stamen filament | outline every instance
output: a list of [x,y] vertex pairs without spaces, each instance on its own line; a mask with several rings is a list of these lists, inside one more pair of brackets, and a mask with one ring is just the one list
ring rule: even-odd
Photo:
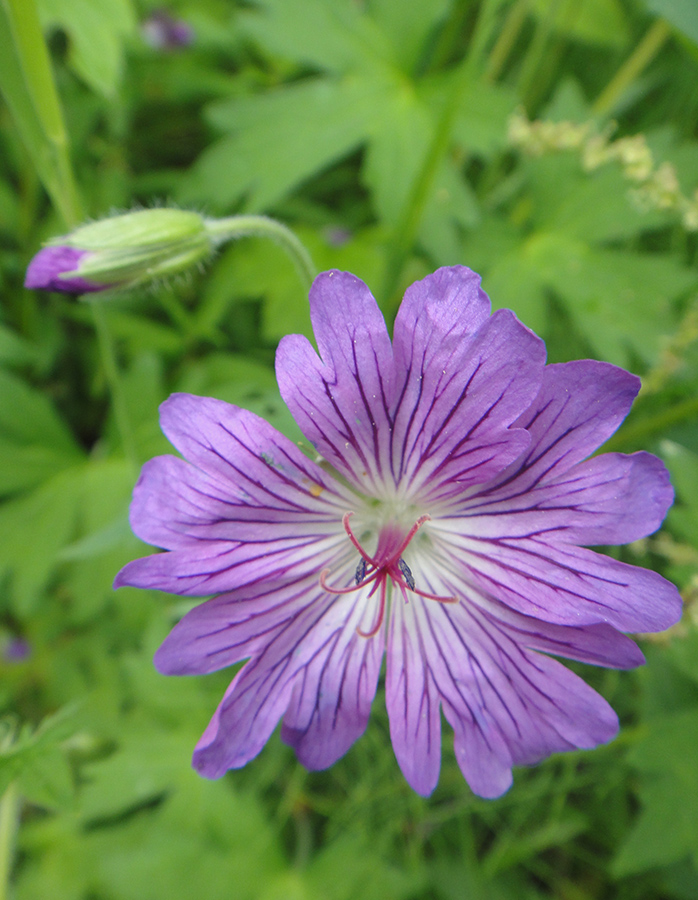
[[369,632],[364,632],[358,625],[356,631],[361,637],[370,638],[376,635],[380,629],[383,622],[386,602],[386,583],[384,579],[381,583],[381,590],[379,608],[376,622]]
[[375,623],[368,632],[362,630],[358,625],[356,629],[357,634],[365,638],[373,637],[378,633],[384,620],[387,601],[387,588],[388,580],[401,591],[404,602],[408,602],[408,591],[423,598],[444,604],[458,604],[458,598],[454,596],[440,596],[416,587],[415,580],[409,567],[402,557],[402,553],[406,550],[412,539],[423,524],[431,519],[430,515],[424,514],[416,521],[396,551],[391,551],[389,557],[380,560],[372,557],[365,551],[353,533],[349,521],[354,512],[348,511],[342,518],[343,527],[352,544],[361,556],[355,574],[355,584],[349,587],[334,587],[328,583],[327,578],[331,573],[331,569],[324,569],[320,574],[319,582],[322,588],[329,593],[339,595],[355,593],[370,584],[371,586],[366,599],[370,599],[380,589],[379,605]]
[[458,603],[458,598],[454,596],[441,596],[426,592],[416,587],[411,589],[412,592],[426,599],[427,599],[446,604],[451,604]]
[[342,520],[343,526],[350,540],[361,556],[365,561],[375,568],[379,568],[376,562],[372,557],[367,554],[354,535],[349,525],[349,519],[353,514],[353,512],[346,512]]
[[[376,580],[379,571],[374,572],[359,584],[346,588],[339,588],[333,587],[327,583],[327,578],[331,573],[331,569],[324,569],[320,574],[319,582],[323,589],[330,593],[339,595],[352,593],[356,592],[371,582]],[[370,595],[375,591],[375,585]]]
[[414,524],[398,550],[393,556],[397,558],[401,557],[403,552],[407,547],[416,533],[426,521],[432,520],[430,514],[424,514]]

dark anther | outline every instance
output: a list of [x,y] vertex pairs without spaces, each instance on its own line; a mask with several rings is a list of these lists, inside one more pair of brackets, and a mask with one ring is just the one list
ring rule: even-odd
[[356,568],[355,577],[355,581],[356,585],[360,585],[366,576],[367,564],[365,559],[361,558]]
[[408,587],[411,591],[415,591],[415,581],[413,576],[409,567],[402,558],[399,558],[398,563],[398,567],[403,576]]

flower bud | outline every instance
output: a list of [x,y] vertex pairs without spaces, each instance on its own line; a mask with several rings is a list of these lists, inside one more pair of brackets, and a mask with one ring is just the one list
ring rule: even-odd
[[51,240],[32,260],[27,270],[25,284],[26,288],[71,293],[86,293],[121,287],[130,287],[155,279],[184,271],[208,258],[219,241],[208,231],[203,217],[194,212],[164,208],[130,212],[79,227],[69,235]]

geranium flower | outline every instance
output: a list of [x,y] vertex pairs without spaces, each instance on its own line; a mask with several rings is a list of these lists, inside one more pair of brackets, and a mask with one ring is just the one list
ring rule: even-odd
[[310,770],[328,768],[364,733],[385,657],[385,690],[393,749],[408,783],[425,796],[437,785],[441,751],[441,710],[454,732],[456,759],[474,793],[496,797],[511,785],[511,766],[536,763],[556,751],[594,747],[617,734],[618,718],[605,700],[551,655],[619,669],[643,663],[642,653],[625,632],[652,632],[671,626],[681,614],[678,591],[659,575],[584,548],[588,545],[630,542],[657,530],[673,498],[664,464],[646,452],[588,457],[619,427],[639,387],[639,378],[609,364],[589,360],[546,366],[544,343],[505,309],[492,314],[478,276],[463,266],[441,270],[408,288],[396,319],[393,342],[368,287],[351,274],[331,270],[316,278],[309,299],[319,356],[305,337],[290,335],[279,344],[276,367],[282,397],[321,459],[314,461],[257,415],[216,400],[179,394],[162,404],[162,429],[186,460],[167,455],[147,462],[135,490],[130,519],[137,536],[168,551],[131,562],[115,582],[192,596],[217,595],[185,614],[156,654],[156,667],[165,674],[202,674],[244,661],[195,750],[193,764],[202,775],[215,778],[257,756],[282,718],[281,736]]

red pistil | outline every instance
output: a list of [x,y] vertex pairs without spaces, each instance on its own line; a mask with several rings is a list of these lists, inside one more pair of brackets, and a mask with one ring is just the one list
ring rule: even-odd
[[410,569],[401,556],[417,532],[431,517],[427,514],[421,516],[415,523],[397,549],[388,553],[386,557],[382,559],[371,557],[363,548],[353,533],[348,522],[353,513],[348,512],[343,517],[343,526],[351,542],[359,553],[362,561],[357,569],[357,585],[345,588],[333,587],[326,582],[331,571],[327,568],[320,573],[320,583],[323,589],[331,593],[339,595],[353,593],[373,582],[368,597],[379,592],[379,607],[375,623],[367,633],[358,626],[356,630],[359,635],[366,638],[374,637],[381,628],[385,613],[388,578],[394,584],[398,586],[405,601],[408,601],[407,591],[440,603],[456,603],[458,598],[440,596],[416,588]]

